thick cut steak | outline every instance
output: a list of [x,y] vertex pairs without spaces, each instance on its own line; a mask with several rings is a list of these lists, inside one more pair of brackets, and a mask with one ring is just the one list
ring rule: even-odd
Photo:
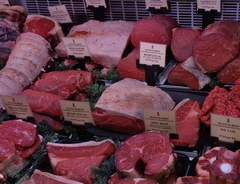
[[118,65],[117,68],[118,73],[121,77],[122,78],[131,78],[141,80],[145,80],[145,71],[142,69],[138,69],[137,66],[137,59],[139,59],[140,55],[139,49],[137,48],[135,48],[129,55],[121,60]]
[[135,133],[144,131],[143,120],[144,108],[148,108],[164,110],[170,110],[174,107],[175,103],[169,95],[160,89],[156,87],[152,87],[143,82],[133,79],[127,78],[112,85],[104,91],[100,98],[95,106],[95,110],[93,113],[93,117],[96,125],[103,128],[115,131],[126,133]]
[[33,154],[38,148],[41,144],[43,140],[42,141],[42,136],[38,135],[38,138],[37,138],[32,146],[21,151],[20,151],[19,155],[23,158],[27,158]]
[[25,32],[31,32],[39,35],[45,38],[54,46],[55,46],[60,42],[60,38],[64,36],[60,25],[53,19],[49,17],[41,15],[29,15],[24,25],[23,30]]
[[15,157],[16,151],[15,145],[10,141],[5,139],[2,139],[1,137],[0,142],[0,151],[1,149],[0,154],[0,171],[3,171],[13,159]]
[[176,126],[177,134],[179,135],[179,139],[172,139],[171,141],[174,145],[191,147],[195,146],[197,142],[199,137],[200,123],[198,116],[200,110],[200,106],[199,102],[193,100],[187,99],[185,99],[179,103],[174,109],[176,112],[176,119],[177,123]]
[[217,77],[220,82],[224,84],[234,84],[239,78],[240,80],[240,58],[237,58],[235,59],[226,65],[225,65],[223,69],[217,73]]
[[[101,65],[105,67],[116,67],[121,58],[124,51],[130,41],[130,36],[134,23],[135,22],[119,21],[108,21],[102,22],[95,20],[90,20],[85,23],[74,27],[73,27],[68,35],[70,37],[80,37],[85,38],[88,48],[91,59],[94,63]],[[62,57],[66,57],[67,55],[66,49],[62,42],[56,48],[57,53]]]
[[192,56],[185,61],[183,63],[179,64],[172,69],[169,73],[168,75],[168,79],[167,79],[170,84],[181,85],[187,86],[192,89],[200,90],[201,89],[206,85],[210,83],[211,79],[206,75],[200,72],[199,70],[196,66],[194,62]]
[[23,121],[19,120],[11,120],[3,122],[0,126],[0,139],[6,139],[14,143],[15,145],[25,147],[31,147],[34,143],[37,137],[37,132],[36,125]]
[[239,54],[240,38],[239,34],[240,28],[240,23],[236,21],[230,20],[222,20],[209,25],[208,25],[206,29],[202,32],[201,36],[196,39],[194,43],[193,50],[193,54],[194,60],[196,64],[202,72],[216,72],[224,67],[223,66],[235,58]]
[[131,41],[133,45],[137,48],[141,47],[140,46],[140,42],[147,42],[161,44],[166,44],[166,45],[170,44],[172,36],[172,29],[177,26],[177,24],[171,17],[160,14],[156,15],[152,17],[144,19],[141,20],[136,23],[131,34]]
[[32,111],[56,117],[61,117],[62,115],[61,106],[60,108],[59,100],[61,100],[65,99],[57,95],[45,92],[33,90],[31,89],[27,89],[20,93],[20,96],[24,96],[27,97],[28,101]]
[[164,182],[171,172],[173,172],[174,164],[175,159],[173,154],[173,150],[168,136],[164,134],[156,132],[146,132],[134,136],[125,141],[115,152],[115,158],[116,166],[117,170],[126,176],[132,178],[139,178],[143,177],[154,180]]
[[42,172],[42,171],[36,169],[30,179],[26,181],[22,182],[22,184],[83,184],[83,183],[68,179],[64,178],[64,177],[51,174],[46,172]]
[[201,31],[196,29],[184,28],[174,28],[172,32],[171,49],[176,60],[180,62],[182,62],[186,60],[190,57],[192,56],[192,50],[195,39],[199,37],[201,35]]
[[82,182],[85,184],[91,184],[93,179],[91,167],[100,167],[101,163],[105,160],[112,154],[113,154],[116,148],[114,143],[109,139],[99,142],[91,141],[82,143],[70,144],[65,144],[47,143],[47,149],[49,158],[54,171],[57,175],[61,175],[68,178]]
[[[209,179],[207,178],[202,177],[190,176],[182,176],[184,177],[179,177],[176,182],[175,184],[210,184],[209,181]],[[212,182],[211,184],[213,184]]]

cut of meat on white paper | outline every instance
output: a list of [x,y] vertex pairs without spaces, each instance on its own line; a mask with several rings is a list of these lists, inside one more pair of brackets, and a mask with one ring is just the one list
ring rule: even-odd
[[48,9],[52,18],[53,18],[58,22],[62,24],[66,23],[70,23],[72,22],[71,17],[70,17],[65,5],[59,5],[57,6],[49,6]]
[[154,65],[158,65],[161,67],[165,67],[166,65],[166,45],[160,44],[156,44],[144,42],[140,42],[140,64],[144,64],[149,66]]
[[0,4],[9,5],[10,5],[9,1],[7,0],[0,0]]
[[158,9],[163,8],[167,8],[168,10],[168,7],[167,0],[145,0],[146,8],[146,9],[153,8]]
[[85,0],[85,1],[87,5],[87,7],[92,6],[96,8],[97,7],[98,7],[102,6],[106,8],[106,4],[105,0]]
[[204,9],[205,11],[218,10],[216,11],[221,12],[221,0],[197,0],[197,8],[200,9]]

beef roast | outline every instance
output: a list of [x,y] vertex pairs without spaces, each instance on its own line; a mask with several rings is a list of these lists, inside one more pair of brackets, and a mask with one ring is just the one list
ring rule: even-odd
[[155,180],[163,183],[173,170],[174,166],[174,161],[175,159],[173,154],[173,150],[168,136],[164,134],[156,132],[146,132],[134,136],[125,141],[115,152],[115,158],[116,166],[117,170],[126,176],[132,178],[139,178],[143,177]]
[[184,177],[179,177],[176,182],[175,184],[209,184],[209,179],[207,178],[202,177],[190,176],[182,176]]
[[144,131],[143,116],[144,108],[148,108],[166,110],[170,110],[174,107],[175,103],[167,93],[156,87],[152,87],[143,82],[133,79],[127,79],[115,83],[105,90],[98,101],[95,106],[95,110],[93,113],[93,118],[96,125],[103,128],[114,131],[133,134],[138,133]]
[[240,80],[240,58],[237,58],[235,59],[226,65],[225,65],[223,69],[217,73],[217,77],[220,82],[224,84],[234,84],[239,78]]
[[172,29],[177,26],[176,22],[170,17],[165,15],[159,14],[152,17],[144,19],[141,20],[136,23],[131,34],[131,41],[133,45],[137,48],[141,47],[140,46],[140,42],[147,42],[161,44],[166,44],[166,45],[170,44],[171,40],[172,33]]
[[174,109],[176,112],[176,127],[177,133],[179,137],[178,139],[172,139],[171,141],[174,145],[191,147],[195,146],[197,142],[199,137],[200,123],[198,116],[200,110],[200,106],[199,102],[193,100],[187,99],[185,99],[179,103]]
[[39,184],[43,183],[50,184],[83,184],[83,183],[68,179],[61,176],[54,175],[46,172],[42,172],[42,171],[36,169],[30,179],[21,183],[22,184]]
[[13,159],[15,157],[16,151],[15,145],[10,141],[6,139],[2,139],[1,137],[0,142],[0,151],[1,149],[0,156],[0,171],[3,171]]
[[221,20],[214,23],[207,26],[207,27],[202,33],[200,37],[195,40],[193,48],[193,54],[194,60],[196,64],[202,72],[216,72],[224,67],[223,66],[235,58],[239,54],[240,42],[240,38],[239,34],[240,28],[240,23],[236,21],[232,20]]
[[184,28],[174,28],[172,32],[171,49],[174,56],[177,61],[182,62],[186,60],[190,57],[192,56],[192,50],[195,39],[199,37],[201,35],[201,31],[196,29]]
[[27,89],[20,93],[20,96],[25,96],[27,99],[30,107],[32,111],[39,113],[40,113],[55,117],[61,117],[62,115],[61,106],[60,108],[59,100],[61,100],[65,99],[57,95],[45,92],[33,90],[31,89]]
[[200,72],[198,68],[196,66],[194,62],[192,56],[185,61],[183,63],[179,64],[170,71],[167,79],[170,84],[181,85],[187,86],[192,89],[200,90],[201,89],[206,85],[210,83],[211,79],[206,75]]
[[118,73],[121,77],[122,78],[131,78],[141,80],[145,80],[145,73],[144,69],[138,69],[137,66],[137,59],[139,59],[140,55],[139,49],[135,48],[129,55],[121,60],[118,65],[117,68]]

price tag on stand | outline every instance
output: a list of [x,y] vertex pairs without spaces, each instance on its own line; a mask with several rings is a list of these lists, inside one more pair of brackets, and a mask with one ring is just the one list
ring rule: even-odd
[[156,131],[171,134],[176,134],[176,115],[175,111],[162,111],[151,109],[145,109],[144,112],[144,119],[145,129],[148,131]]
[[0,4],[8,5],[9,7],[10,4],[8,0],[0,0]]
[[161,44],[156,44],[144,42],[140,42],[140,64],[144,64],[149,66],[156,65],[160,66],[161,67],[165,67],[166,65],[166,47],[168,46]]
[[50,13],[51,17],[52,17],[58,22],[61,24],[69,23],[73,23],[72,22],[71,18],[67,10],[65,5],[60,5],[56,6],[49,6],[48,9]]
[[221,12],[221,0],[197,0],[197,8],[200,9],[204,9],[205,11],[218,10],[216,11]]
[[167,8],[168,10],[168,7],[167,0],[145,0],[146,7],[147,9],[152,8],[158,9],[163,8]]
[[86,56],[90,56],[86,42],[84,38],[75,38],[67,37],[63,37],[62,39],[65,46],[68,54],[69,56],[73,56],[77,58],[84,58]]
[[106,4],[105,0],[85,0],[87,7],[92,6],[95,8],[102,6],[106,8]]
[[22,96],[1,96],[3,104],[6,109],[7,113],[11,115],[15,115],[17,118],[21,118],[26,119],[29,117],[33,117],[33,115],[29,105],[26,97]]
[[61,100],[59,101],[61,106],[62,111],[65,121],[69,121],[73,123],[73,124],[80,125],[85,125],[85,123],[89,123],[94,124],[90,107],[89,103],[87,102],[71,101]]
[[212,138],[213,137],[217,137],[218,139],[218,140],[231,143],[234,143],[235,139],[236,141],[240,141],[240,118],[231,117],[227,116],[212,114],[211,117],[211,128],[210,126],[211,132],[210,130]]

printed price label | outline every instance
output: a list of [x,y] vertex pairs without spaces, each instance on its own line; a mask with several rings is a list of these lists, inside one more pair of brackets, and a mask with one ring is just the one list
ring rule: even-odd
[[86,56],[90,56],[86,42],[84,38],[75,38],[67,37],[63,37],[63,42],[67,50],[68,54],[68,55],[75,56],[77,58],[84,58]]
[[165,67],[166,65],[166,45],[161,44],[157,44],[142,42],[140,42],[140,64],[153,65],[159,65],[161,67]]
[[176,116],[175,111],[162,111],[150,109],[145,109],[144,112],[144,119],[145,129],[148,131],[156,131],[166,133],[171,133],[175,134],[176,132]]
[[168,10],[168,7],[167,0],[145,0],[146,7],[147,9],[152,8],[158,9],[163,8],[167,8]]
[[9,5],[10,5],[9,1],[7,0],[0,0],[0,4]]
[[211,136],[216,137],[218,137],[219,140],[222,141],[233,143],[235,140],[240,141],[240,118],[237,118],[213,114],[211,116]]
[[85,0],[85,1],[88,7],[89,6],[98,7],[102,6],[106,8],[106,4],[105,0]]
[[71,17],[70,17],[65,5],[60,5],[56,6],[49,6],[48,9],[50,13],[51,17],[52,17],[58,22],[62,24],[63,23],[70,23],[72,22]]
[[221,0],[197,0],[197,5],[198,9],[203,9],[207,11],[216,10],[219,12],[221,12]]
[[20,96],[1,96],[4,106],[5,107],[8,114],[14,115],[18,118],[28,119],[26,118],[28,117],[33,117],[33,115],[29,105],[26,97]]
[[61,100],[59,101],[61,106],[61,107],[64,118],[66,121],[70,121],[74,124],[80,125],[84,125],[86,123],[90,123],[94,124],[90,107],[89,103],[87,102],[71,101]]

